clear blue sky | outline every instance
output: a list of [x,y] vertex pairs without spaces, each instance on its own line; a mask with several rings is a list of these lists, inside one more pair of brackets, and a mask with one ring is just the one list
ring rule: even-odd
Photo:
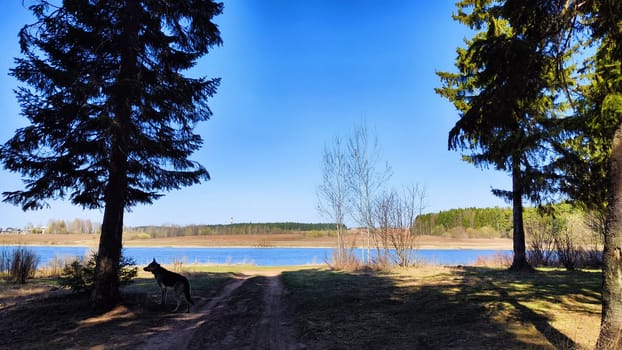
[[[369,128],[376,131],[385,158],[394,170],[389,187],[416,184],[425,186],[427,193],[427,212],[466,207],[506,206],[504,202],[491,194],[491,187],[509,189],[511,181],[508,174],[494,170],[481,170],[461,161],[459,152],[447,151],[447,134],[459,116],[452,105],[435,94],[433,89],[440,85],[435,70],[452,70],[456,48],[469,33],[451,18],[454,0],[424,1],[321,0],[317,1],[263,0],[226,0],[224,14],[216,18],[225,43],[200,60],[194,73],[222,78],[222,84],[210,104],[215,116],[197,128],[205,141],[203,149],[193,156],[210,171],[213,180],[170,193],[152,205],[135,207],[124,217],[127,226],[171,224],[219,224],[233,222],[273,222],[278,221],[317,222],[327,221],[317,211],[316,191],[321,179],[321,158],[324,145],[334,136],[347,137],[355,126],[365,120]],[[0,102],[2,107],[0,142],[4,143],[18,127],[25,125],[12,91],[18,83],[7,73],[19,51],[17,36],[19,29],[33,19],[20,0],[4,1],[1,6]],[[23,213],[20,208],[0,202],[0,227],[48,224],[49,220],[89,219],[100,223],[103,211],[86,211],[62,201],[52,201],[50,209]],[[0,192],[21,189],[20,176],[0,169]]]

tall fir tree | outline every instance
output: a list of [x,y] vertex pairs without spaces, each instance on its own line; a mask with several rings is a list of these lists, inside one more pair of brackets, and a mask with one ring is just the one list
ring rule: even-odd
[[222,43],[218,28],[211,20],[223,11],[223,5],[209,0],[156,1],[152,0],[111,0],[65,1],[59,6],[42,0],[30,7],[36,19],[36,23],[23,27],[19,34],[22,55],[10,73],[23,83],[16,92],[23,114],[29,121],[29,125],[16,131],[14,136],[0,148],[0,159],[6,169],[23,174],[25,189],[3,193],[5,201],[21,206],[25,210],[41,208],[48,205],[47,199],[68,198],[73,204],[88,208],[104,208],[92,300],[95,306],[110,307],[120,299],[118,274],[122,243],[123,220],[126,209],[138,204],[150,204],[166,191],[196,184],[210,177],[204,166],[188,158],[202,145],[202,138],[194,132],[194,125],[212,116],[207,102],[216,92],[220,79],[192,78],[185,75],[211,48]]
[[463,158],[475,165],[485,167],[491,165],[497,169],[510,172],[512,179],[512,191],[495,189],[493,193],[510,201],[513,208],[513,246],[514,256],[511,271],[533,270],[527,261],[523,215],[523,202],[525,198],[537,203],[542,202],[545,194],[553,187],[544,166],[550,159],[548,140],[549,126],[559,108],[556,102],[555,57],[548,49],[539,25],[544,20],[548,22],[556,13],[530,12],[528,8],[521,9],[524,21],[521,26],[511,25],[518,9],[510,9],[510,2],[490,0],[483,1],[464,0],[457,3],[457,12],[453,18],[477,32],[464,49],[459,47],[456,62],[458,73],[439,72],[443,87],[436,89],[437,93],[451,101],[460,113],[460,118],[449,132],[449,148],[454,150],[465,149],[471,151]]

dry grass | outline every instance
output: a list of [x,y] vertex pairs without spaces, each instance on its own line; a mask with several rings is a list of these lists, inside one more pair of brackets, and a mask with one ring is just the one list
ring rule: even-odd
[[509,274],[502,269],[480,268],[450,268],[432,267],[423,269],[397,270],[387,273],[351,273],[315,270],[291,272],[284,274],[295,316],[300,324],[304,343],[319,345],[311,348],[415,348],[518,349],[572,349],[593,347],[598,333],[600,317],[600,273],[591,271],[577,272],[549,270],[527,275]]
[[481,256],[476,259],[474,266],[484,267],[507,268],[511,267],[513,256],[511,253],[497,252],[491,256]]
[[[575,349],[592,348],[597,336],[600,318],[600,295],[601,275],[599,271],[582,271],[568,272],[554,269],[540,270],[534,274],[510,274],[501,269],[479,267],[451,268],[436,266],[408,269],[397,268],[387,272],[369,272],[347,273],[325,269],[275,268],[252,266],[182,266],[181,270],[191,279],[194,299],[206,301],[218,294],[222,287],[242,272],[249,274],[282,274],[288,292],[285,301],[307,349],[391,348],[400,349],[420,348],[515,349]],[[167,312],[158,307],[159,291],[150,273],[140,271],[135,283],[124,289],[125,303],[107,313],[97,313],[89,308],[88,296],[71,294],[58,288],[53,280],[37,278],[24,287],[0,283],[0,327],[6,334],[0,338],[0,348],[134,348],[159,329],[175,322],[180,315]],[[231,301],[232,307],[240,307],[239,303]],[[260,282],[248,284],[249,288]]]

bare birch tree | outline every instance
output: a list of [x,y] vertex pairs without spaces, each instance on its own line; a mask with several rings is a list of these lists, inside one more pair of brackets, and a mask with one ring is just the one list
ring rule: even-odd
[[373,214],[376,225],[372,235],[377,252],[378,264],[384,264],[389,262],[389,257],[390,237],[394,229],[394,212],[398,199],[395,191],[383,191],[380,195],[375,198],[373,205]]
[[322,160],[322,182],[318,189],[318,208],[321,214],[326,216],[332,220],[336,225],[337,247],[334,257],[336,266],[342,266],[345,262],[347,253],[344,238],[344,222],[346,213],[348,209],[347,202],[349,188],[347,185],[347,160],[345,150],[341,140],[337,135],[330,144],[325,145]]
[[358,223],[360,227],[365,229],[365,233],[367,256],[362,256],[364,262],[370,263],[371,233],[374,225],[373,221],[372,208],[373,198],[381,188],[391,177],[391,169],[386,162],[382,168],[381,159],[382,152],[375,134],[370,135],[365,122],[360,126],[355,128],[353,134],[348,141],[347,148],[347,163],[349,193],[352,197],[351,202],[353,206],[351,213],[354,220]]
[[396,262],[399,266],[412,266],[415,262],[416,244],[416,240],[418,233],[414,224],[417,215],[421,215],[425,207],[426,192],[424,187],[417,185],[411,185],[403,189],[402,197],[399,200],[394,216],[396,229],[391,237],[392,246],[395,250]]

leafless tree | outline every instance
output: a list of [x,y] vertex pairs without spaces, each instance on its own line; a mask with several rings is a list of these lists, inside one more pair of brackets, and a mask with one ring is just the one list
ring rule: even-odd
[[353,206],[351,213],[354,219],[360,226],[365,229],[366,237],[367,258],[363,257],[363,261],[370,262],[371,232],[374,225],[373,221],[372,208],[373,198],[381,188],[391,177],[391,170],[386,162],[382,168],[381,159],[382,153],[377,138],[375,134],[370,135],[367,127],[364,122],[361,126],[355,128],[353,134],[349,139],[347,145],[347,165],[349,194],[352,196],[351,202]]
[[395,225],[394,219],[396,207],[398,206],[399,199],[395,191],[383,192],[375,199],[373,207],[373,214],[376,225],[372,235],[377,252],[378,263],[388,263],[389,257],[390,237],[395,229],[394,225]]
[[411,266],[415,264],[416,240],[418,233],[414,224],[416,216],[422,213],[425,206],[426,193],[424,188],[418,185],[414,185],[404,188],[401,194],[394,191],[384,193],[376,199],[374,207],[374,214],[377,225],[374,236],[380,262],[388,262],[390,256],[398,266]]
[[344,147],[340,138],[336,136],[330,144],[325,145],[322,161],[322,182],[318,189],[318,208],[321,213],[331,219],[336,224],[337,246],[335,257],[335,265],[340,266],[344,264],[347,258],[347,252],[344,240],[344,221],[346,213],[348,209],[347,202],[349,188],[347,185],[347,159]]

